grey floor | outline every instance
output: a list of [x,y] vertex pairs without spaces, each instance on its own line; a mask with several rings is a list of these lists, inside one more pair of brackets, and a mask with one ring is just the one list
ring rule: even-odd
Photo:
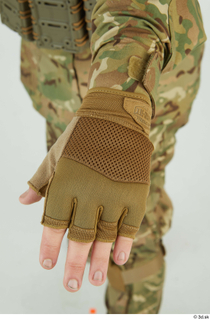
[[[43,207],[43,200],[39,203],[29,206],[22,206],[18,200],[19,195],[27,189],[26,181],[30,178],[46,154],[45,139],[45,123],[41,116],[32,109],[31,102],[19,80],[19,57],[20,41],[19,37],[0,24],[0,106],[1,110],[0,123],[1,166],[0,175],[0,210],[1,214],[0,239],[0,313],[37,314],[37,313],[84,314],[88,313],[90,308],[96,308],[98,313],[106,313],[104,298],[106,283],[100,287],[94,287],[88,281],[88,275],[89,265],[86,266],[82,288],[76,293],[70,293],[65,290],[62,283],[67,244],[66,239],[63,243],[57,265],[52,271],[47,271],[41,268],[38,258],[42,227],[40,223]],[[209,247],[210,241],[209,231],[210,221],[210,182],[210,124],[209,82],[210,66],[209,60],[210,46],[207,42],[202,71],[202,77],[201,88],[194,104],[189,123],[178,131],[175,156],[166,170],[166,189],[173,201],[174,207],[174,214],[172,228],[164,238],[167,254],[166,258],[167,270],[162,305],[159,313],[166,314],[191,313],[210,313],[210,251]],[[209,19],[210,5],[209,0],[202,0],[201,4],[207,35],[210,35],[210,28]]]

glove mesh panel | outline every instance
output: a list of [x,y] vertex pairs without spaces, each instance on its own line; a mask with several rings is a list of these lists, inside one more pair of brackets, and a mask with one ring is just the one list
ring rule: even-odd
[[102,119],[86,117],[81,117],[78,122],[63,152],[62,157],[68,158],[84,164],[111,179],[115,181],[130,182],[139,182],[149,184],[150,182],[150,162],[153,146],[149,139],[140,133],[116,123]]

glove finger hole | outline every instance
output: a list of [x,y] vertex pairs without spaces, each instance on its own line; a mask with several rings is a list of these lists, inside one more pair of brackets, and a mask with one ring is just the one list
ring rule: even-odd
[[[104,220],[99,220],[98,222],[97,229],[97,233],[96,240],[101,241],[109,242],[113,242],[116,240],[117,236],[118,230],[121,226],[125,217],[127,216],[128,212],[128,208],[124,208],[122,211],[122,212],[118,221],[112,222],[108,222]],[[115,216],[119,217],[119,213],[118,215],[116,211]]]
[[128,208],[124,208],[121,215],[119,220],[118,223],[118,231],[117,235],[120,236],[128,237],[132,239],[134,239],[136,234],[139,229],[138,227],[128,224],[126,224],[130,222],[133,223],[133,220],[131,219],[132,215],[131,212],[133,213],[134,211],[130,209],[130,214]]
[[53,219],[53,218],[47,216],[43,216],[41,224],[48,227],[59,229],[67,229],[69,224],[69,221]]
[[113,242],[116,240],[117,234],[117,227],[118,221],[114,222],[108,222],[101,220],[99,220],[97,226],[96,240],[98,241],[109,242]]
[[68,193],[64,193],[62,188],[57,189],[57,184],[55,180],[56,176],[54,172],[50,179],[46,190],[46,194],[44,208],[44,212],[42,218],[41,224],[48,227],[60,229],[64,229],[68,228],[72,214],[73,210],[73,205],[71,200],[72,198],[71,197],[69,201],[69,197]]
[[82,242],[93,242],[95,237],[95,234],[94,229],[86,229],[79,227],[75,225],[71,225],[73,226],[69,228],[69,230],[67,238],[73,241]]
[[[83,228],[81,227],[81,219],[82,217],[84,221],[85,220],[84,213],[84,207],[80,207],[78,206],[77,218],[79,219],[77,221],[80,225],[80,226],[74,224],[75,220],[77,205],[78,204],[76,199],[74,199],[72,216],[71,221],[69,228],[68,239],[75,241],[82,242],[93,242],[95,239],[97,229],[97,225],[98,221],[100,218],[103,211],[103,206],[98,207],[96,211],[95,218],[93,217],[92,221],[94,222],[93,226],[92,228],[88,228],[88,224],[86,224],[86,228],[85,226],[84,228],[85,224],[83,220]],[[78,216],[79,214],[80,218]]]
[[134,226],[128,225],[124,223],[122,223],[122,224],[118,231],[118,237],[119,235],[121,236],[128,237],[134,239],[136,234],[139,229],[140,228],[138,228]]

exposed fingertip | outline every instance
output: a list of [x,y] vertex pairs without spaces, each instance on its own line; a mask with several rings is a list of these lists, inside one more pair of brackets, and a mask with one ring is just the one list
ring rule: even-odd
[[56,264],[57,263],[52,261],[54,260],[49,259],[45,259],[41,261],[40,259],[40,264],[44,269],[51,270]]
[[72,292],[73,293],[79,291],[80,288],[79,281],[75,279],[70,279],[66,282],[65,278],[63,282],[64,287],[68,292]]
[[29,205],[39,201],[42,199],[42,196],[36,194],[36,193],[33,189],[29,188],[27,191],[22,194],[19,198],[20,203],[25,205]]
[[45,259],[42,264],[43,264],[43,266],[49,269],[53,268],[52,267],[52,260],[50,259]]
[[20,195],[19,199],[24,199],[27,195],[29,191],[29,188],[28,190],[24,192],[24,193]]
[[78,288],[78,281],[75,279],[70,279],[67,285],[70,289],[77,290]]
[[125,252],[121,251],[118,255],[117,260],[121,262],[125,261],[126,257]]

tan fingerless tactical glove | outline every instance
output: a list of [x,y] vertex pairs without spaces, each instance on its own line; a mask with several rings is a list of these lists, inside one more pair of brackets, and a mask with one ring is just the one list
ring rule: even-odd
[[91,242],[95,240],[110,242],[114,242],[118,235],[128,237],[133,239],[139,228],[145,212],[147,198],[150,186],[150,167],[151,155],[154,148],[149,138],[152,110],[149,97],[143,95],[125,92],[113,89],[97,88],[89,90],[83,101],[81,108],[77,111],[76,115],[50,150],[35,174],[28,183],[31,188],[41,195],[46,197],[43,216],[41,223],[45,226],[53,228],[69,228],[68,238],[75,241],[84,242]]

